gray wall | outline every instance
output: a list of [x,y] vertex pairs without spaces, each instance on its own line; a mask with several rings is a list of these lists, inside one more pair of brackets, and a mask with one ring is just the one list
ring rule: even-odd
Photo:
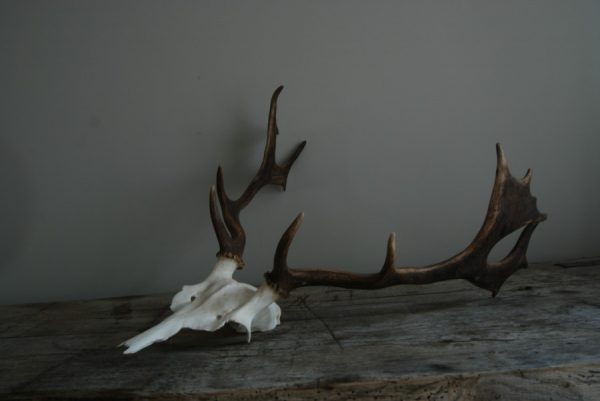
[[[486,209],[495,169],[494,142],[503,142],[512,170],[520,176],[530,166],[534,171],[533,190],[541,210],[550,216],[533,237],[529,260],[540,261],[599,255],[600,182],[600,1],[475,1],[296,1],[143,1],[3,1],[0,5],[0,169],[1,201],[0,303],[64,300],[175,291],[183,284],[200,281],[212,266],[217,246],[209,221],[207,195],[218,164],[223,165],[230,194],[238,194],[255,170],[262,153],[269,95],[279,83],[287,86],[280,99],[280,150],[283,154],[303,138],[309,144],[291,174],[288,191],[264,190],[242,216],[249,235],[245,269],[236,277],[256,283],[270,267],[274,248],[281,233],[299,211],[306,211],[306,220],[290,254],[294,266],[333,265],[353,271],[371,271],[381,266],[388,232],[397,232],[399,263],[426,264],[446,258],[466,246],[480,226]],[[510,247],[514,236],[499,245],[496,258]]]

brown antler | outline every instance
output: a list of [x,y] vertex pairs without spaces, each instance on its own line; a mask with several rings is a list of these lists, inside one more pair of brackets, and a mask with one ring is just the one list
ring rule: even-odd
[[[219,166],[217,173],[217,186],[210,189],[210,211],[211,219],[218,241],[220,249],[216,256],[223,256],[233,259],[238,263],[238,267],[242,267],[244,263],[242,258],[245,245],[245,233],[239,218],[240,211],[248,205],[260,189],[268,184],[278,185],[285,191],[288,174],[293,164],[306,145],[306,140],[300,143],[281,166],[275,161],[276,145],[276,138],[278,131],[276,119],[277,105],[277,99],[283,88],[281,85],[274,92],[271,99],[267,132],[267,138],[262,162],[256,174],[240,197],[236,200],[231,200],[225,193],[222,168]],[[221,211],[217,206],[217,196]]]
[[[532,234],[538,223],[545,220],[547,216],[537,211],[536,198],[530,194],[531,169],[520,181],[511,175],[501,146],[497,144],[497,166],[495,182],[484,223],[472,243],[464,250],[448,260],[433,265],[422,267],[395,267],[395,233],[391,234],[388,239],[386,259],[380,272],[372,274],[357,274],[326,270],[297,270],[289,268],[287,262],[288,249],[303,220],[303,214],[299,214],[282,236],[276,251],[273,270],[265,275],[268,284],[282,296],[287,296],[291,290],[299,287],[321,285],[360,289],[376,289],[401,284],[423,284],[452,279],[465,279],[477,286],[489,290],[495,296],[506,279],[518,269],[527,266],[526,251]],[[515,246],[505,258],[496,263],[488,263],[487,258],[493,247],[503,238],[523,226],[525,226]]]

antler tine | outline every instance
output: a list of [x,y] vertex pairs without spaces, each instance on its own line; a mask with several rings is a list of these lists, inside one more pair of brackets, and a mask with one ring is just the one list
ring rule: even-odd
[[532,172],[531,168],[529,168],[524,176],[521,180],[522,183],[527,186],[530,186],[532,177]]
[[384,276],[388,275],[393,272],[395,268],[396,248],[396,234],[392,232],[388,238],[386,256],[383,266],[380,271],[380,276]]
[[[497,162],[496,177],[484,223],[472,243],[464,250],[446,261],[423,267],[395,267],[395,233],[389,235],[385,262],[378,274],[358,274],[318,269],[297,270],[289,268],[287,262],[288,250],[303,218],[303,214],[299,215],[285,232],[279,243],[275,257],[273,270],[266,274],[267,283],[281,295],[285,296],[296,287],[322,285],[361,289],[374,289],[401,284],[423,284],[452,279],[465,279],[477,286],[489,290],[494,297],[506,279],[518,269],[527,266],[526,253],[531,236],[539,223],[548,217],[537,210],[536,199],[530,194],[529,185],[531,174],[530,170],[522,180],[518,180],[511,175],[502,147],[496,144]],[[488,263],[487,258],[494,246],[503,238],[521,227],[525,227],[515,245],[508,255],[498,263]]]
[[[217,191],[214,185],[210,188],[209,199],[209,207],[211,220],[219,245],[221,252],[223,252],[227,246],[227,239],[229,238],[229,234],[221,216],[220,211],[217,205],[218,202],[217,197]],[[238,263],[242,262],[240,260]]]
[[282,269],[287,267],[287,258],[289,249],[291,244],[303,221],[304,217],[304,212],[298,214],[294,220],[286,230],[282,236],[279,242],[275,253],[274,262],[275,269]]
[[276,249],[274,257],[274,262],[272,271],[264,274],[266,280],[270,287],[276,291],[280,296],[287,297],[291,289],[295,288],[290,273],[287,261],[288,252],[292,242],[304,219],[304,212],[299,213],[281,237]]
[[261,167],[265,166],[266,162],[275,163],[275,157],[276,137],[279,133],[277,123],[277,104],[278,98],[283,89],[283,86],[279,86],[274,92],[271,97],[268,120],[268,125],[267,129],[268,135],[267,142],[265,147],[263,163]]
[[[217,255],[235,259],[240,268],[244,263],[242,258],[245,245],[245,233],[239,218],[240,211],[248,205],[261,188],[269,184],[278,185],[285,191],[289,170],[306,145],[306,141],[301,142],[284,162],[282,166],[278,165],[275,159],[276,149],[276,138],[278,131],[276,120],[277,104],[278,97],[284,86],[280,86],[274,92],[271,98],[266,141],[262,162],[257,172],[239,198],[235,200],[230,199],[226,194],[222,169],[219,165],[217,172],[216,196],[211,188],[210,205],[211,218],[219,244],[220,249]],[[219,198],[220,214],[217,208],[215,198]]]

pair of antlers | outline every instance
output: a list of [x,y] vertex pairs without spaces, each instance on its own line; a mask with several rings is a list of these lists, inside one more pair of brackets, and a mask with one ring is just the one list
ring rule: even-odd
[[[537,225],[546,219],[546,215],[537,211],[536,198],[530,194],[531,170],[520,180],[511,175],[502,147],[496,144],[497,166],[494,186],[484,222],[471,244],[460,253],[442,262],[422,267],[395,267],[395,233],[389,236],[385,261],[379,272],[371,274],[358,274],[322,269],[293,269],[288,266],[287,257],[289,248],[303,220],[303,213],[299,214],[281,237],[275,253],[273,269],[265,275],[267,284],[281,296],[285,297],[295,288],[306,286],[331,286],[358,289],[377,289],[400,284],[424,284],[453,279],[464,279],[479,287],[490,291],[494,297],[506,279],[517,270],[527,266],[526,253],[530,239]],[[248,205],[260,189],[268,184],[278,185],[285,191],[289,170],[306,145],[306,141],[301,142],[282,164],[278,164],[275,159],[278,130],[276,119],[277,101],[283,87],[279,86],[271,97],[266,143],[262,162],[258,171],[238,200],[231,200],[225,192],[222,168],[218,168],[216,188],[212,187],[210,193],[210,215],[220,248],[218,255],[236,260],[239,269],[244,265],[245,232],[240,221],[240,211]],[[505,258],[495,263],[488,263],[488,254],[502,238],[525,226],[513,248]]]

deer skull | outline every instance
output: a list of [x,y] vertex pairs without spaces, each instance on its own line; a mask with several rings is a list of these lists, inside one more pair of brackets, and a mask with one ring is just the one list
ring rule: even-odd
[[[251,285],[233,280],[232,275],[239,266],[235,260],[224,257],[219,257],[212,271],[204,281],[195,285],[185,286],[174,297],[171,304],[171,309],[174,313],[160,323],[121,344],[127,347],[124,353],[128,354],[136,352],[156,342],[166,340],[185,328],[196,330],[215,331],[229,323],[239,332],[246,332],[249,343],[252,331],[266,331],[274,329],[280,322],[281,308],[274,302],[277,298],[276,293],[264,285],[259,289]],[[252,300],[261,300],[261,302],[248,302]]]

